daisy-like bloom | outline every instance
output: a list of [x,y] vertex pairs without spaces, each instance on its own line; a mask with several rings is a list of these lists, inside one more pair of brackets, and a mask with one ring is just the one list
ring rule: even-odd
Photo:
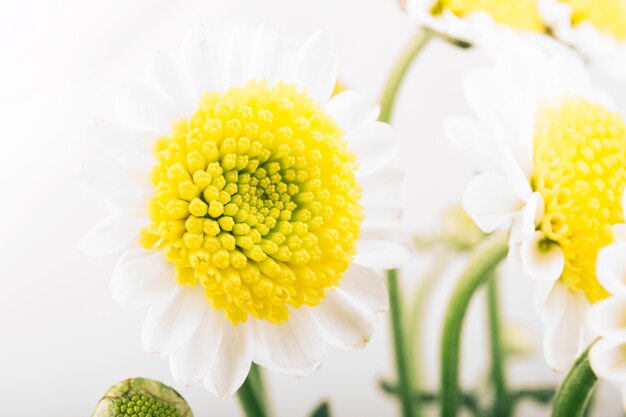
[[487,41],[492,37],[502,35],[508,30],[544,33],[546,29],[540,15],[537,0],[408,0],[408,10],[420,24],[438,33],[455,40],[477,44]]
[[467,79],[464,85],[468,101],[477,119],[455,119],[448,122],[446,129],[449,136],[459,147],[470,153],[480,174],[471,181],[464,196],[464,207],[485,233],[504,227],[510,228],[509,256],[534,282],[537,304],[544,326],[544,350],[548,365],[558,370],[566,368],[587,344],[589,335],[585,323],[589,305],[606,298],[609,293],[597,279],[595,265],[598,251],[613,241],[613,225],[624,221],[621,198],[626,187],[626,125],[609,98],[591,86],[583,64],[572,52],[550,44],[550,55],[540,49],[513,43],[508,52],[499,57],[493,68],[475,70]]
[[593,305],[590,311],[590,323],[592,328],[601,338],[591,348],[589,353],[590,363],[596,375],[614,384],[622,393],[623,404],[626,410],[626,323],[624,319],[626,315],[626,223],[614,226],[615,242],[599,251],[596,266],[597,276],[600,283],[611,295]]
[[204,378],[204,384],[219,397],[231,394],[241,386],[253,361],[265,367],[299,377],[308,374],[321,365],[327,344],[344,349],[361,348],[369,342],[376,313],[387,310],[386,286],[376,270],[397,267],[408,257],[410,240],[401,227],[398,191],[402,174],[389,164],[398,156],[392,127],[377,121],[378,107],[361,94],[349,90],[330,98],[336,82],[337,58],[328,38],[318,33],[300,42],[269,28],[234,27],[215,30],[192,29],[178,54],[159,53],[154,57],[144,80],[127,85],[117,102],[115,122],[98,122],[90,134],[94,143],[116,163],[87,177],[88,186],[113,212],[86,234],[80,245],[89,256],[121,255],[110,284],[115,301],[130,309],[149,307],[141,335],[146,352],[168,356],[175,381],[185,386]]
[[579,50],[586,57],[615,76],[624,77],[626,72],[626,0],[539,0],[542,16],[551,29],[555,37]]

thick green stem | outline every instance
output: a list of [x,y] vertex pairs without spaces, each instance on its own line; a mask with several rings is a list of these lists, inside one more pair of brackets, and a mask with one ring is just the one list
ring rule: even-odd
[[509,394],[506,383],[505,366],[505,358],[502,344],[498,284],[496,276],[490,279],[488,277],[487,290],[487,309],[488,323],[490,338],[490,346],[492,366],[491,367],[491,376],[495,391],[494,415],[500,417],[508,417],[511,413]]
[[471,300],[477,289],[491,277],[490,273],[506,255],[508,251],[507,233],[497,232],[486,238],[473,252],[464,271],[460,277],[449,302],[444,319],[441,347],[441,416],[446,417],[455,417],[458,411],[459,401],[459,376],[460,348],[463,320]]
[[402,317],[402,303],[399,286],[398,278],[396,270],[387,271],[389,293],[391,324],[395,354],[395,360],[398,380],[400,403],[401,401],[402,415],[405,417],[416,417],[416,411],[413,406],[412,395],[413,391],[409,368],[411,363],[407,356],[405,335],[404,334],[404,325]]
[[585,416],[596,387],[598,382],[598,378],[590,367],[588,356],[589,349],[587,349],[578,359],[570,370],[556,393],[553,404],[552,413],[552,417],[581,417]]
[[265,400],[263,399],[264,391],[260,374],[257,369],[252,369],[241,388],[237,392],[238,398],[244,412],[247,417],[269,417],[265,405]]
[[420,28],[413,38],[408,43],[397,60],[388,78],[381,97],[381,108],[379,120],[388,123],[391,121],[393,110],[397,95],[404,79],[414,60],[428,42],[432,35],[429,30]]

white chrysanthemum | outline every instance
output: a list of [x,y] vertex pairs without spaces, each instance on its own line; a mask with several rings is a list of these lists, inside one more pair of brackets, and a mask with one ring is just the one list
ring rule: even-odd
[[608,293],[595,276],[595,261],[599,249],[611,243],[613,238],[612,225],[623,222],[621,197],[626,186],[626,125],[607,97],[591,86],[581,60],[563,48],[559,53],[551,42],[548,55],[539,48],[513,44],[499,56],[493,68],[475,70],[467,79],[464,86],[467,98],[477,119],[451,119],[446,126],[447,135],[462,149],[470,153],[480,173],[469,185],[464,196],[464,208],[484,231],[489,232],[502,227],[510,227],[510,257],[534,281],[537,303],[544,326],[544,351],[549,365],[556,369],[565,369],[589,341],[585,321],[589,305],[606,297]]
[[540,17],[536,0],[408,0],[407,6],[410,14],[422,25],[436,32],[456,40],[475,44],[492,43],[494,37],[510,36],[511,31],[531,31],[541,33],[545,32],[545,26]]
[[179,384],[188,385],[204,378],[204,384],[219,397],[231,394],[241,386],[253,361],[265,367],[292,375],[308,375],[322,363],[327,344],[344,349],[361,348],[369,342],[376,313],[387,310],[386,284],[375,270],[397,267],[407,258],[410,241],[400,224],[399,189],[402,173],[391,165],[398,151],[391,126],[377,121],[378,107],[361,94],[350,90],[330,98],[336,81],[337,59],[329,39],[318,33],[299,43],[270,28],[235,27],[215,30],[191,29],[178,54],[156,53],[144,80],[128,84],[118,99],[115,122],[98,121],[91,133],[92,140],[113,162],[105,169],[87,174],[87,185],[112,213],[85,235],[80,247],[91,256],[122,254],[110,284],[114,299],[128,309],[149,308],[141,334],[145,351],[169,357],[172,373]]
[[567,44],[573,46],[589,59],[613,75],[624,78],[626,73],[626,2],[622,0],[596,0],[592,1],[570,0],[539,0],[541,13],[546,23],[552,30],[555,37]]

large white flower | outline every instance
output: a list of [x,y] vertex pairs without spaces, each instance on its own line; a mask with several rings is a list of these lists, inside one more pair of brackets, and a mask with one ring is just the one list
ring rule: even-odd
[[540,16],[536,0],[408,0],[407,6],[410,14],[416,19],[418,23],[440,34],[453,39],[474,44],[491,43],[494,37],[509,36],[511,31],[522,31],[545,32],[545,26]]
[[318,33],[300,43],[268,27],[237,27],[212,30],[191,29],[178,54],[156,53],[143,80],[127,84],[117,102],[115,122],[98,121],[90,136],[97,147],[112,159],[108,167],[87,174],[87,185],[112,213],[85,235],[80,247],[91,256],[121,255],[110,284],[114,299],[128,309],[149,308],[141,334],[145,351],[168,356],[175,381],[186,386],[204,378],[204,384],[219,397],[231,394],[242,385],[252,362],[292,375],[305,376],[321,365],[327,344],[344,349],[362,348],[369,342],[376,313],[387,310],[386,286],[376,270],[397,267],[407,258],[410,241],[400,222],[399,189],[402,173],[391,165],[398,151],[391,126],[377,121],[378,107],[363,95],[351,90],[330,98],[336,81],[337,58],[328,38]]
[[599,249],[611,243],[613,238],[612,225],[623,222],[621,197],[626,187],[626,125],[608,98],[591,86],[583,64],[574,54],[549,42],[550,55],[539,48],[514,43],[498,57],[493,67],[473,71],[463,86],[476,119],[451,119],[445,127],[449,136],[461,149],[469,152],[480,174],[471,181],[464,196],[464,208],[486,233],[504,227],[510,228],[510,257],[534,282],[537,304],[544,326],[544,351],[549,365],[556,369],[565,369],[589,342],[586,316],[589,305],[606,297],[609,293],[596,279],[595,262]]
[[626,0],[597,0],[591,1],[569,0],[539,0],[541,13],[546,23],[552,30],[555,37],[579,50],[584,56],[615,76],[624,78],[626,73]]

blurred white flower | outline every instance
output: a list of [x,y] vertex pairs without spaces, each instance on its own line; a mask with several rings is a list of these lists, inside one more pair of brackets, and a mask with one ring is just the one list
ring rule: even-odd
[[570,0],[539,0],[541,13],[546,23],[552,30],[553,35],[563,42],[576,48],[587,58],[614,76],[626,79],[626,3],[622,0],[596,0],[592,1]]
[[90,136],[97,147],[111,159],[111,165],[89,174],[87,182],[94,194],[112,213],[86,234],[80,246],[90,256],[121,254],[110,285],[115,300],[129,309],[149,307],[141,335],[145,351],[169,357],[173,377],[183,386],[204,379],[204,385],[218,396],[232,395],[246,379],[251,362],[291,375],[308,375],[322,364],[327,344],[344,349],[362,348],[369,342],[376,313],[387,310],[386,284],[375,270],[400,266],[407,257],[410,240],[401,227],[398,190],[403,173],[389,165],[398,155],[392,127],[377,121],[378,107],[359,93],[350,90],[330,98],[336,82],[337,58],[328,38],[318,33],[300,43],[266,26],[254,28],[191,29],[178,54],[156,53],[143,81],[129,83],[117,101],[115,122],[98,121]]
[[506,36],[508,32],[517,31],[545,33],[546,28],[541,18],[536,0],[408,0],[408,11],[420,24],[434,31],[454,40],[476,44],[491,42],[497,37]]
[[480,174],[471,181],[464,196],[464,207],[483,231],[490,232],[502,227],[510,228],[509,258],[533,280],[537,305],[544,326],[544,351],[548,364],[555,369],[567,368],[590,340],[585,324],[588,305],[608,296],[608,292],[596,279],[595,262],[598,251],[613,241],[612,225],[623,222],[621,197],[626,187],[626,125],[609,98],[591,86],[583,63],[571,52],[563,47],[558,51],[550,41],[548,55],[534,43],[533,47],[520,43],[512,44],[498,56],[493,67],[473,71],[463,86],[476,119],[450,119],[446,125],[447,134],[458,147],[469,153]]

